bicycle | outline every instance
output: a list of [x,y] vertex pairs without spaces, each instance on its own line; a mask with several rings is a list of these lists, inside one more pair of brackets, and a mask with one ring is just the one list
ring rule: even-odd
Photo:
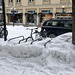
[[[45,30],[44,31],[40,31],[39,33],[38,28],[31,29],[27,28],[27,30],[31,30],[31,31],[30,35],[26,38],[23,37],[25,36],[20,36],[12,38],[7,41],[10,41],[18,38],[22,38],[20,37],[24,38],[22,39],[18,42],[19,44],[23,41],[27,42],[29,38],[30,39],[32,40],[31,44],[33,44],[33,42],[38,41],[40,41],[47,37],[47,34]],[[35,39],[33,38],[33,34],[35,34]],[[35,30],[34,32],[32,31]]]
[[33,42],[38,41],[40,41],[46,38],[47,37],[47,33],[46,30],[38,32],[40,31],[36,30],[35,29],[34,35],[35,33],[35,38],[37,39],[33,40],[32,40],[31,44],[33,44]]
[[32,35],[34,34],[33,31],[34,30],[38,29],[39,28],[35,28],[33,29],[28,29],[26,30],[31,30],[30,36],[28,36],[28,37],[23,39],[19,41],[19,44],[22,43],[20,42],[25,40],[26,43],[28,40],[29,39],[35,40],[34,39]]
[[8,42],[15,39],[22,38],[18,43],[19,43],[19,44],[23,41],[27,42],[29,38],[30,39],[34,40],[32,34],[33,34],[33,30],[37,29],[38,28],[30,29],[27,28],[27,30],[31,30],[30,37],[29,35],[26,39],[23,35],[21,36],[15,37],[8,40]]

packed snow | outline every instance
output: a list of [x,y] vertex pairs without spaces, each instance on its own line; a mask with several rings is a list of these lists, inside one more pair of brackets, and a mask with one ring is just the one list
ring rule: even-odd
[[[69,33],[63,34],[57,37],[52,39],[50,38],[43,39],[42,41],[38,41],[34,42],[31,46],[31,40],[29,40],[29,41],[25,43],[24,41],[19,44],[18,45],[18,41],[22,39],[23,38],[21,38],[14,40],[8,42],[9,39],[14,37],[21,36],[21,35],[25,37],[25,38],[29,36],[30,34],[30,30],[27,30],[27,28],[36,28],[34,27],[29,27],[17,26],[13,27],[11,26],[7,26],[7,29],[9,33],[8,35],[8,39],[5,43],[4,41],[1,37],[0,40],[0,75],[75,75],[75,46],[71,43],[72,39],[72,33]],[[49,40],[51,40],[48,44],[47,45],[45,49],[44,44]],[[33,37],[35,36],[34,34]],[[39,29],[40,31],[40,28]]]

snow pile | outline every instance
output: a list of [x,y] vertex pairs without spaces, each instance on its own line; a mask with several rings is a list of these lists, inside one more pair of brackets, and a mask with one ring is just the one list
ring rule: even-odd
[[[11,42],[4,42],[3,39],[0,39],[0,75],[75,75],[75,46],[71,44],[72,38],[72,33],[68,33],[61,35],[51,40],[50,38],[47,38],[41,41],[37,42],[38,41],[34,42],[31,46],[30,41],[26,43],[24,42],[23,42],[20,44],[18,44],[19,39],[10,41]],[[25,30],[28,28],[20,26],[18,27],[19,26],[13,27],[10,26],[8,27],[9,33],[8,39],[12,37],[14,37],[18,35],[18,36],[20,35],[24,35],[26,37],[29,35],[30,31]],[[52,41],[48,43],[46,48],[44,47],[44,43],[49,40],[50,40]]]

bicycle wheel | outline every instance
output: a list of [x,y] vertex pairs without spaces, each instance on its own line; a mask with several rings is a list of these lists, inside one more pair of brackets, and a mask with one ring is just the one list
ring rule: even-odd
[[[4,29],[2,29],[1,34],[2,39],[4,35]],[[8,31],[6,29],[6,37],[8,35]]]
[[44,38],[48,37],[47,36],[47,32],[45,31],[41,31],[40,33],[40,37],[41,36]]

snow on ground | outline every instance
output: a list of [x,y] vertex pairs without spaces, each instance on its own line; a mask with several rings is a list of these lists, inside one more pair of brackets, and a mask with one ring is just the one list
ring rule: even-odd
[[[13,40],[9,42],[8,41],[4,42],[3,39],[0,39],[0,75],[75,75],[75,46],[71,44],[72,38],[72,33],[68,33],[61,35],[51,40],[50,38],[47,38],[41,41],[37,42],[34,42],[31,46],[30,41],[26,43],[24,42],[23,42],[20,44],[18,44],[19,39],[15,40]],[[30,34],[30,30],[27,30],[27,28],[22,26],[18,26],[12,27],[13,26],[8,26],[7,28],[9,32],[8,39],[10,39],[10,38],[18,36],[23,35],[26,37]],[[46,48],[44,47],[44,43],[49,40],[50,40],[52,41],[48,43]],[[28,27],[31,28],[33,27]]]

